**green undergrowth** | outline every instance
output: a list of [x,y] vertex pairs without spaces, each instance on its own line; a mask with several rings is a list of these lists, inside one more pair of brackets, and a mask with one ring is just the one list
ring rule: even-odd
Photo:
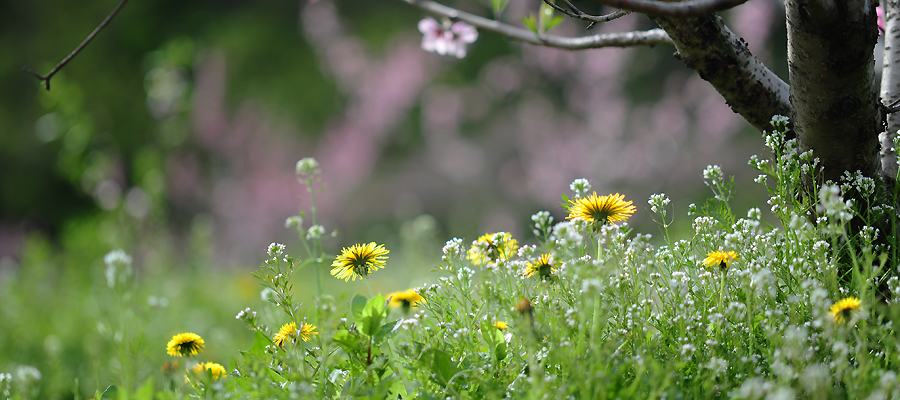
[[[215,323],[157,327],[131,299],[140,291],[125,252],[110,252],[105,259],[106,274],[73,307],[107,296],[122,300],[104,314],[110,322],[70,321],[56,336],[64,342],[70,329],[94,333],[104,356],[118,357],[122,370],[94,372],[105,379],[81,380],[81,387],[100,388],[94,395],[117,399],[246,398],[474,399],[739,398],[899,398],[900,342],[895,324],[899,317],[894,238],[876,227],[897,211],[879,203],[875,182],[857,173],[798,195],[796,188],[818,168],[812,153],[799,154],[795,141],[784,141],[787,120],[776,118],[766,138],[772,157],[750,159],[771,194],[767,207],[732,210],[733,184],[716,165],[702,172],[712,195],[706,203],[688,207],[693,234],[683,238],[671,237],[669,230],[675,218],[684,218],[663,194],[652,195],[648,203],[660,228],[658,240],[632,230],[624,220],[636,209],[618,195],[596,196],[586,180],[577,180],[562,205],[573,218],[557,222],[545,211],[533,215],[535,245],[522,245],[506,232],[489,233],[472,242],[456,238],[445,242],[438,281],[395,294],[373,292],[367,278],[391,269],[390,259],[379,244],[346,246],[338,258],[326,254],[321,242],[327,231],[316,221],[316,209],[288,221],[300,233],[301,245],[296,249],[273,243],[254,277],[262,284],[265,303],[254,307],[235,305],[228,319],[244,324],[246,334],[225,340],[215,335]],[[204,339],[199,354],[171,352],[162,371],[130,352],[153,336],[154,329],[168,334],[151,346],[159,354],[171,334],[191,332]],[[35,388],[52,377],[41,376],[42,366],[18,365],[1,378],[0,394],[22,399],[41,397]],[[322,293],[321,283],[331,272],[364,281],[369,294],[338,298]],[[315,195],[320,171],[313,159],[298,162],[298,177]],[[312,304],[299,304],[293,284],[315,279],[317,293]],[[8,279],[2,296],[6,312],[29,295],[15,291]],[[221,310],[223,306],[200,300],[190,304],[168,304],[168,310]],[[27,327],[20,326],[2,344],[27,336]],[[83,353],[70,356],[89,360],[94,355]],[[105,342],[101,322],[110,329]],[[51,293],[33,297],[53,300]]]

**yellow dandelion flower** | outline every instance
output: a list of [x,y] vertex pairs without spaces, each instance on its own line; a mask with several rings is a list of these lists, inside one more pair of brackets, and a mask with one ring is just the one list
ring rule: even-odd
[[279,346],[283,346],[285,342],[289,340],[293,343],[296,343],[296,337],[298,336],[305,342],[310,340],[312,335],[317,335],[316,328],[315,326],[304,322],[298,334],[296,323],[291,322],[283,325],[280,329],[273,337],[273,342]]
[[385,266],[385,261],[389,252],[383,245],[377,245],[374,241],[367,244],[356,244],[349,248],[344,248],[341,253],[332,264],[333,268],[330,273],[337,278],[347,281],[358,278],[362,279],[371,273]]
[[855,297],[847,297],[830,306],[830,311],[833,315],[835,322],[839,323],[845,320],[849,320],[854,312],[859,310],[861,306],[861,301]]
[[198,374],[203,373],[207,370],[211,371],[212,377],[215,381],[216,380],[226,375],[225,368],[221,365],[217,363],[211,362],[205,363],[198,363],[192,368],[192,372]]
[[490,262],[495,262],[508,259],[514,256],[518,248],[517,242],[508,232],[498,232],[483,235],[476,240],[468,252],[467,258],[475,265],[481,265]]
[[591,196],[569,200],[570,205],[568,219],[573,219],[578,218],[601,225],[614,222],[625,221],[634,213],[636,209],[632,201],[624,201],[624,196],[617,193],[604,196],[598,196],[595,191]]
[[506,322],[502,321],[497,321],[492,325],[494,326],[500,330],[504,330],[508,328],[508,326]]
[[706,258],[701,262],[705,267],[710,268],[718,267],[724,270],[728,268],[732,262],[736,261],[739,259],[737,255],[734,251],[715,251],[708,253]]
[[200,336],[193,333],[179,333],[181,334],[174,335],[167,345],[167,353],[172,356],[182,357],[198,355],[204,347],[204,341]]
[[523,276],[532,277],[536,273],[542,278],[546,278],[556,271],[555,267],[552,263],[552,255],[548,253],[546,254],[542,254],[538,260],[534,262],[527,262],[524,270],[522,273]]
[[415,289],[410,289],[405,291],[395,292],[388,295],[390,299],[390,307],[402,307],[406,310],[417,305],[419,303],[424,301],[423,297],[417,293]]

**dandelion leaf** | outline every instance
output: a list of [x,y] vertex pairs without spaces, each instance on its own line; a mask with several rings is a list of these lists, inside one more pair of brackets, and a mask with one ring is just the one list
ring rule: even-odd
[[374,341],[376,345],[378,345],[383,342],[383,341],[392,337],[396,334],[400,326],[399,319],[395,321],[389,322],[381,326],[378,331],[374,336]]
[[441,386],[446,387],[452,377],[457,374],[460,370],[456,364],[452,360],[451,356],[442,350],[432,348],[425,351],[418,361],[432,372],[432,376],[436,383],[440,384]]

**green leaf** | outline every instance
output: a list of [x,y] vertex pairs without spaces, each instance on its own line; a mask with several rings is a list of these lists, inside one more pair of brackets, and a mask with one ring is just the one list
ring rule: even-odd
[[357,324],[360,331],[370,337],[374,337],[378,332],[381,326],[381,321],[387,317],[387,313],[383,296],[377,295],[366,304],[361,313],[361,318],[357,320]]
[[532,14],[528,14],[530,15],[524,16],[522,17],[522,21],[526,26],[528,29],[537,34],[538,33],[537,22],[536,17]]
[[379,345],[383,341],[395,335],[399,328],[400,327],[399,320],[394,320],[396,321],[389,322],[381,326],[377,333],[374,335],[374,339],[375,345]]
[[429,368],[438,384],[446,387],[450,379],[457,374],[460,370],[452,360],[451,356],[445,352],[438,349],[431,348],[425,351],[419,359],[420,363]]
[[508,0],[491,0],[491,3],[493,11],[495,17],[496,19],[499,15],[505,8],[508,3]]
[[390,390],[390,398],[401,398],[405,399],[409,395],[405,387],[400,380],[395,380],[393,384],[391,385]]
[[260,332],[256,332],[254,342],[248,351],[251,354],[257,357],[262,357],[265,351],[266,346],[272,344],[272,341],[266,336]]
[[134,394],[135,400],[153,400],[154,392],[154,382],[152,378],[148,378],[145,382]]
[[266,369],[267,375],[271,381],[279,385],[287,381],[288,380],[275,371],[271,369]]
[[556,16],[551,19],[551,20],[547,22],[546,26],[545,31],[548,31],[563,21],[563,17],[561,16]]
[[505,358],[507,353],[507,344],[502,331],[492,324],[487,321],[482,321],[481,332],[482,330],[482,335],[489,348],[491,353],[497,361],[499,361]]
[[[105,389],[103,393],[99,395],[100,400],[101,399],[112,399],[116,398],[114,397],[118,392],[118,388],[114,385],[110,385]],[[94,397],[97,398],[99,397]]]
[[348,330],[344,329],[337,332],[333,337],[333,341],[343,348],[346,352],[351,354],[358,353],[361,349],[359,342]]
[[564,194],[561,195],[563,202],[560,203],[560,206],[568,212],[569,212],[572,205],[571,202],[573,201],[569,197]]
[[232,381],[243,390],[251,390],[253,387],[254,383],[249,378],[243,377],[235,377],[231,378],[231,382]]
[[351,311],[355,321],[358,323],[362,316],[363,309],[365,308],[367,302],[367,298],[361,295],[357,294],[351,301]]
[[507,353],[507,345],[505,341],[504,339],[504,341],[500,343],[496,346],[494,354],[496,359],[498,362],[502,360],[506,357]]

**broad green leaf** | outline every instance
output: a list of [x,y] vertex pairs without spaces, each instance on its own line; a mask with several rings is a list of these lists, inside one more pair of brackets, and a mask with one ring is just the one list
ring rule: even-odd
[[252,389],[254,384],[253,383],[249,378],[243,377],[234,377],[230,379],[232,381],[243,390],[250,390]]
[[395,335],[399,328],[400,327],[399,320],[394,320],[396,321],[389,322],[381,326],[378,331],[374,336],[375,345],[379,345],[381,343],[385,340]]
[[460,371],[456,364],[452,360],[451,356],[445,352],[434,348],[432,348],[425,351],[419,359],[420,363],[429,368],[433,374],[436,381],[445,388],[450,379]]
[[106,388],[102,394],[96,393],[100,396],[94,398],[107,399],[115,399],[117,398],[118,390],[116,386],[115,385],[111,385]]
[[154,392],[154,383],[153,378],[148,378],[144,383],[134,394],[134,400],[153,400]]
[[487,344],[491,353],[495,358],[498,361],[502,360],[506,355],[507,346],[506,345],[506,341],[503,335],[502,331],[488,321],[482,321],[481,332],[482,330],[482,336]]
[[358,341],[356,337],[347,330],[345,329],[338,331],[334,336],[332,340],[340,346],[347,352],[352,354],[360,351],[361,349]]
[[383,296],[379,295],[373,298],[366,304],[361,313],[361,318],[356,322],[360,331],[370,337],[374,337],[378,332],[381,327],[381,321],[386,318],[387,314]]
[[400,380],[395,380],[393,384],[391,385],[390,390],[390,398],[401,398],[405,399],[409,395],[405,387]]
[[362,313],[367,303],[367,298],[361,295],[357,294],[351,301],[351,311],[355,322],[359,323],[362,317]]
[[502,360],[506,357],[507,353],[507,345],[505,341],[505,340],[497,344],[497,345],[494,352],[495,357],[498,362]]

